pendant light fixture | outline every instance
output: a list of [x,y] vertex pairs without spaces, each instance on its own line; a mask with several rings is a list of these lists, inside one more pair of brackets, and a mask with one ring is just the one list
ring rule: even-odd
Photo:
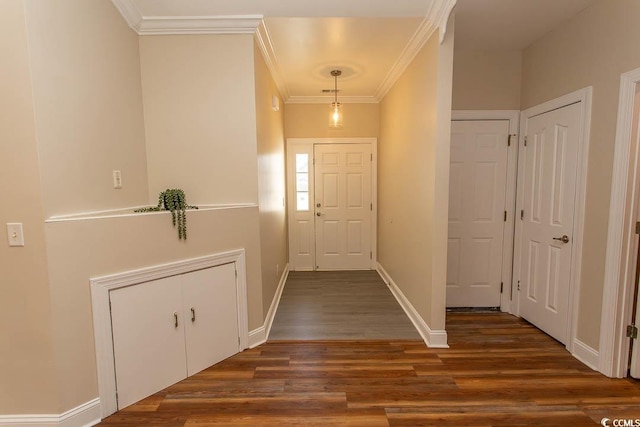
[[334,102],[331,103],[330,114],[329,127],[332,128],[338,128],[338,129],[343,127],[343,115],[342,104],[337,100],[338,88],[337,81],[338,77],[342,74],[341,70],[332,70],[330,75],[334,77]]

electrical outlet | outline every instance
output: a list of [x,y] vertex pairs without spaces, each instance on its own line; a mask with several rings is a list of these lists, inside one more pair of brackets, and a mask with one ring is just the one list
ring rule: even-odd
[[112,171],[113,177],[113,188],[116,189],[121,189],[122,187],[122,180],[121,171],[119,170],[114,170]]
[[24,239],[23,227],[22,223],[7,223],[7,227],[8,241],[9,246],[25,246]]

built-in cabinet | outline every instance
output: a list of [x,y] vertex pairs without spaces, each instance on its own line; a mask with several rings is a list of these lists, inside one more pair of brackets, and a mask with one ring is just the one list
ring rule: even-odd
[[121,409],[237,353],[240,349],[237,304],[236,269],[234,262],[115,289],[109,291],[118,409]]

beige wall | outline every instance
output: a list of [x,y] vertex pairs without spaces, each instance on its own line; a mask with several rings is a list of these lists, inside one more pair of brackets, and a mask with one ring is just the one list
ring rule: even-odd
[[285,169],[283,109],[283,102],[279,111],[272,110],[272,96],[279,96],[277,88],[258,46],[254,45],[255,92],[258,159],[258,178],[262,279],[263,313],[266,315],[273,300],[283,270],[288,262],[287,243],[287,229],[285,205]]
[[240,209],[189,211],[187,215],[190,233],[187,241],[178,241],[169,213],[51,223],[46,225],[46,231],[54,321],[53,330],[56,343],[57,374],[61,382],[60,396],[62,408],[67,411],[98,396],[89,278],[241,248],[246,248],[249,325],[250,330],[262,326],[263,321],[260,271],[259,220],[257,207]]
[[520,110],[521,75],[522,69],[522,51],[454,50],[453,74],[453,110]]
[[[450,34],[445,45],[439,45],[437,34],[432,36],[381,103],[379,151],[379,206],[378,235],[379,261],[432,330],[444,329],[447,236],[449,141],[451,98],[452,41]],[[442,115],[437,108],[448,108]]]
[[[4,160],[1,169],[0,191],[3,196],[0,211],[0,270],[2,274],[0,289],[0,414],[33,413],[34,407],[45,413],[58,413],[60,408],[56,393],[55,363],[53,349],[43,220],[44,216],[41,195],[30,76],[23,2],[19,0],[2,0],[0,4],[0,51],[3,57],[0,72],[0,158]],[[23,222],[25,238],[25,247],[7,247],[6,222]]]
[[525,50],[523,56],[522,109],[527,108],[588,86],[593,86],[593,99],[591,133],[588,170],[585,223],[577,338],[595,349],[599,347],[602,295],[614,145],[620,77],[622,73],[640,67],[640,27],[637,19],[640,14],[640,2],[629,0],[595,0],[593,4],[575,18],[550,33]]
[[378,104],[343,104],[344,120],[344,127],[339,130],[329,128],[329,103],[325,104],[285,104],[285,138],[325,138],[374,137],[379,136],[379,115],[380,109]]
[[[146,202],[148,193],[138,47],[136,34],[129,29],[111,1],[62,0],[53,2],[25,0],[37,135],[42,181],[42,194],[46,216],[139,205]],[[123,189],[113,190],[112,174],[113,169],[122,170]]]
[[168,188],[183,188],[191,204],[258,203],[256,160],[257,156],[255,94],[253,56],[253,37],[249,35],[182,35],[176,36],[140,36],[140,47],[150,193],[152,202],[156,202],[158,193]]

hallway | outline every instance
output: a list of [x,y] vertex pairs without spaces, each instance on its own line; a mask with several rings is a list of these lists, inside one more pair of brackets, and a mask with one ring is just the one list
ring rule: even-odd
[[347,339],[352,340],[375,339],[421,339],[415,328],[376,271],[339,271],[334,272],[291,272],[288,276],[268,340],[320,340]]
[[626,379],[609,379],[593,371],[571,356],[562,345],[522,320],[503,313],[480,314],[447,313],[450,349],[428,349],[420,340],[320,341],[274,341],[236,355],[115,414],[104,420],[100,426],[262,426],[351,426],[366,427],[389,426],[596,426],[605,417],[611,419],[640,419],[640,383]]

